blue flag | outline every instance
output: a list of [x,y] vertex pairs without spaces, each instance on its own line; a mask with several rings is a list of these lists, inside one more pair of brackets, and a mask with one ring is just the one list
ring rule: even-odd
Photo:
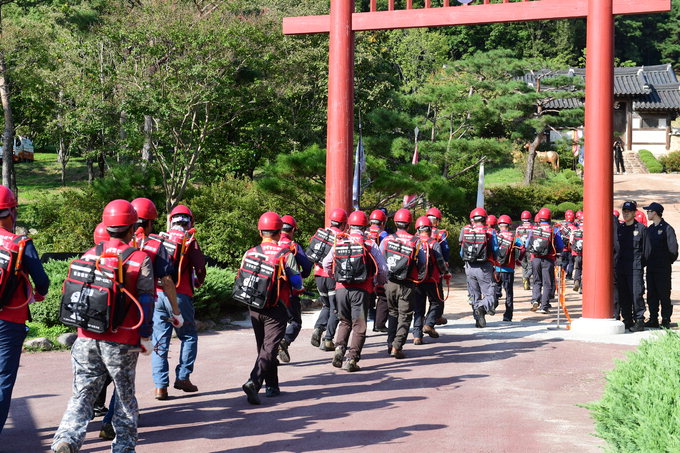
[[361,185],[361,179],[366,170],[366,164],[361,129],[359,127],[359,138],[355,154],[355,159],[353,183],[353,206],[355,210],[360,210]]

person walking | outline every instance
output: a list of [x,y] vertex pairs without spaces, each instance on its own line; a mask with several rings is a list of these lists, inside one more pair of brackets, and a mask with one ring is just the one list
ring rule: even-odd
[[551,211],[547,208],[541,208],[537,214],[538,224],[533,227],[525,245],[527,252],[531,254],[531,260],[533,279],[532,307],[530,311],[546,314],[550,313],[548,305],[551,298],[555,291],[554,268],[557,254],[561,252],[564,246],[559,229],[550,225]]
[[647,302],[649,309],[649,320],[645,323],[645,327],[659,327],[659,306],[661,306],[661,327],[668,329],[670,328],[673,307],[671,301],[671,271],[672,263],[678,259],[678,243],[674,228],[663,219],[664,208],[661,204],[654,202],[643,208],[647,213],[648,220],[652,223],[647,227],[646,236],[645,258],[646,264]]
[[511,217],[507,215],[501,215],[498,220],[499,230],[497,234],[498,248],[495,263],[495,274],[497,278],[495,281],[496,291],[496,305],[502,296],[504,290],[506,295],[505,304],[505,309],[503,317],[503,321],[508,322],[512,322],[514,307],[514,282],[516,262],[525,254],[524,245],[520,237],[513,233],[509,228],[512,223]]
[[624,223],[618,225],[617,236],[619,248],[615,264],[615,278],[618,301],[617,306],[626,328],[633,332],[641,331],[645,329],[644,323],[645,303],[643,298],[644,288],[643,270],[645,266],[646,246],[647,242],[646,238],[647,232],[645,227],[635,219],[635,214],[638,204],[634,201],[625,201],[622,206],[622,214]]
[[350,372],[360,371],[359,363],[366,337],[369,296],[376,284],[384,285],[387,277],[387,265],[376,243],[364,235],[369,220],[363,211],[353,211],[348,218],[349,232],[337,236],[335,245],[324,259],[323,264],[324,269],[329,275],[333,275],[336,282],[336,301],[338,309],[339,325],[336,333],[335,350],[332,365]]
[[[373,332],[387,332],[388,308],[385,293],[385,289],[383,284],[377,284],[370,296],[371,299],[368,318],[373,320]],[[389,233],[384,229],[387,221],[387,216],[385,208],[373,210],[369,218],[370,225],[367,232],[367,236],[371,239],[379,246],[382,241]]]
[[[17,214],[17,202],[13,192],[5,186],[0,186],[0,257],[0,266],[4,268],[0,281],[0,356],[0,434],[3,429],[8,416],[13,389],[17,377],[24,340],[28,331],[26,324],[30,316],[28,306],[31,302],[44,300],[49,288],[49,279],[44,270],[32,240],[25,236],[15,234]],[[29,277],[35,285],[34,290],[30,283]]]
[[[515,235],[520,238],[524,244],[530,233],[533,226],[531,221],[532,215],[530,212],[525,210],[521,214],[521,219],[522,223],[518,226],[515,232]],[[524,290],[531,290],[531,286],[532,272],[529,253],[524,253],[519,263],[522,268],[522,281]]]

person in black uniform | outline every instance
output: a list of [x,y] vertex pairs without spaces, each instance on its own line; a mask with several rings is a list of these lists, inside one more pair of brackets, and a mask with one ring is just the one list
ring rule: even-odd
[[617,235],[619,250],[615,264],[615,278],[618,296],[618,305],[622,319],[626,327],[633,332],[644,331],[644,323],[645,303],[643,297],[644,290],[643,269],[645,265],[646,228],[634,218],[637,207],[636,201],[627,201],[623,203],[622,209],[624,222],[618,226]]
[[645,323],[646,327],[659,327],[659,305],[661,305],[661,327],[670,328],[671,317],[673,309],[670,298],[671,292],[671,265],[678,257],[678,244],[674,229],[662,217],[664,209],[661,204],[654,202],[644,208],[647,212],[647,216],[651,223],[647,228],[645,254],[647,265],[646,279],[647,283],[647,301],[649,309],[649,320]]

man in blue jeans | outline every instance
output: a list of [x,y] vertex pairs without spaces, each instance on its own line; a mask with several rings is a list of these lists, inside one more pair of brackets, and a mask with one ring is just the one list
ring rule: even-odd
[[191,382],[189,377],[193,370],[197,354],[197,343],[198,337],[194,321],[193,291],[202,285],[206,275],[205,258],[193,235],[193,214],[187,206],[179,205],[170,212],[171,229],[166,233],[162,233],[170,255],[174,261],[177,301],[184,323],[181,327],[174,327],[172,323],[172,306],[166,294],[158,288],[153,320],[153,338],[152,369],[155,388],[155,398],[162,400],[167,399],[167,388],[169,384],[169,375],[168,354],[173,328],[181,342],[180,357],[175,373],[174,388],[186,392],[198,392],[198,387]]

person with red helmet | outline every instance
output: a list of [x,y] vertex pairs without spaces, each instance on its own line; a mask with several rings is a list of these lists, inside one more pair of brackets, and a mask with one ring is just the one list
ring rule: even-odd
[[459,239],[460,245],[460,255],[464,263],[469,294],[471,299],[475,324],[479,328],[484,328],[486,324],[485,314],[495,314],[496,301],[493,275],[494,271],[493,262],[498,249],[497,237],[495,231],[485,225],[487,214],[486,209],[478,207],[471,211],[470,216],[471,224],[464,227],[461,231]]
[[613,211],[613,215],[615,216],[617,222],[620,223],[621,223],[620,216],[620,212],[618,210],[614,209]]
[[[435,238],[440,243],[441,253],[445,261],[448,263],[450,258],[450,248],[448,242],[448,231],[439,227],[442,219],[442,213],[438,208],[432,207],[426,213],[426,215],[432,224],[431,237]],[[444,303],[438,305],[437,312],[437,318],[435,324],[438,325],[445,325],[449,321],[443,316],[444,310]],[[443,295],[443,285],[441,281],[439,283],[439,290]]]
[[[335,279],[323,269],[322,262],[332,246],[335,237],[346,229],[347,213],[344,209],[337,208],[330,212],[330,228],[320,228],[312,239],[306,253],[309,258],[315,263],[315,280],[322,305],[321,310],[316,321],[310,342],[314,346],[318,347],[324,351],[335,351],[335,346],[333,341],[339,321],[338,319],[335,298],[336,294]],[[323,246],[324,253],[318,255],[311,253],[313,248],[319,248]],[[321,238],[319,242],[315,242],[315,238]]]
[[403,347],[407,338],[412,318],[416,283],[422,281],[426,272],[426,256],[418,238],[408,232],[407,229],[412,221],[412,215],[408,209],[402,208],[395,213],[394,220],[397,231],[384,239],[380,245],[380,249],[384,256],[388,269],[388,281],[385,286],[389,312],[387,344],[389,354],[396,359],[404,359]]
[[[15,234],[17,211],[17,201],[12,191],[4,186],[0,186],[0,248],[9,260],[5,262],[5,269],[0,279],[2,283],[0,291],[0,344],[2,349],[0,353],[0,434],[8,416],[13,388],[18,372],[23,344],[27,331],[26,323],[29,318],[28,306],[30,302],[43,300],[49,289],[49,279],[44,270],[32,240],[25,236]],[[35,289],[30,285],[29,278],[33,280]],[[13,268],[7,268],[13,264]]]
[[[432,236],[432,223],[428,216],[422,216],[417,219],[415,226],[426,255],[427,273],[423,281],[416,285],[414,301],[413,336],[415,345],[423,345],[423,334],[427,334],[432,338],[438,338],[439,334],[435,328],[436,322],[443,312],[444,296],[440,286],[442,278],[449,281],[451,276],[448,270],[448,264],[444,259],[439,241]],[[430,306],[426,314],[426,302],[429,298]]]
[[531,261],[533,277],[532,307],[531,311],[546,314],[550,313],[548,304],[554,291],[554,268],[557,254],[563,250],[564,244],[559,228],[551,226],[551,211],[547,208],[541,208],[537,214],[539,223],[533,227],[526,241],[525,245],[527,252],[531,254]]
[[560,255],[559,266],[565,270],[567,279],[571,280],[573,275],[574,262],[572,256],[571,244],[569,241],[572,230],[576,227],[575,218],[575,214],[573,210],[566,210],[564,217],[565,217],[564,221],[559,224],[560,233],[564,243],[564,248]]
[[157,287],[159,300],[154,313],[154,332],[153,341],[156,346],[152,355],[152,370],[157,399],[167,399],[167,388],[170,383],[168,357],[173,329],[181,342],[179,362],[175,370],[175,381],[173,387],[184,392],[198,392],[198,387],[191,382],[190,375],[193,371],[197,355],[198,336],[194,320],[193,294],[203,284],[206,274],[206,260],[195,237],[194,216],[189,207],[179,204],[169,214],[170,229],[166,232],[161,232],[158,239],[163,239],[162,244],[167,250],[173,270],[171,278],[176,289],[177,304],[184,322],[181,327],[176,327],[175,317],[171,315],[172,304],[170,299],[171,295],[164,290],[165,286]]
[[[368,318],[373,320],[373,332],[387,332],[388,309],[384,286],[383,284],[375,285],[374,291],[370,296],[370,305]],[[387,221],[387,215],[385,207],[372,211],[369,218],[370,225],[367,234],[368,238],[374,240],[378,246],[382,240],[390,234],[384,229]]]
[[486,226],[495,230],[497,229],[498,220],[496,216],[494,215],[488,215],[486,221]]
[[246,263],[260,262],[275,270],[266,282],[267,293],[261,303],[249,304],[250,317],[256,340],[258,355],[249,378],[242,387],[249,403],[255,405],[262,404],[258,394],[262,386],[266,383],[265,397],[275,397],[280,395],[277,354],[280,342],[284,338],[288,317],[287,308],[290,304],[290,293],[300,293],[303,289],[303,281],[290,246],[279,244],[283,222],[276,212],[264,212],[258,220],[258,229],[262,240],[261,244],[248,250],[244,255],[234,286],[234,296],[238,299],[237,293],[241,283],[246,283],[246,287],[251,288],[254,280],[262,275],[261,267],[257,265],[254,275]]
[[[532,220],[532,214],[526,210],[521,213],[521,219],[522,223],[516,228],[515,234],[522,242],[524,244],[533,227]],[[522,278],[524,290],[531,290],[532,271],[530,261],[530,254],[527,253],[523,253],[519,262],[522,268]]]
[[[294,236],[298,229],[297,223],[294,217],[289,215],[282,216],[282,229],[279,244],[289,248],[293,254],[301,275],[303,279],[310,275],[314,265],[309,260],[300,244],[294,241]],[[288,348],[295,340],[298,336],[302,327],[302,310],[300,298],[298,294],[291,294],[290,303],[287,307],[288,317],[288,322],[284,336],[279,345],[279,350],[278,357],[282,362],[286,363],[290,362],[290,355]]]
[[569,240],[574,265],[573,270],[573,278],[574,282],[573,287],[574,291],[581,293],[582,272],[583,252],[584,235],[583,220],[579,223],[575,224],[571,230],[571,234]]
[[387,265],[375,241],[366,237],[365,231],[368,226],[368,218],[364,212],[358,210],[351,213],[348,218],[349,233],[339,234],[333,247],[325,257],[323,263],[324,270],[335,278],[336,284],[336,299],[339,321],[336,337],[335,352],[332,362],[333,366],[351,372],[360,371],[358,364],[366,337],[366,315],[370,294],[374,289],[375,284],[385,284],[387,276]]
[[498,302],[502,296],[503,289],[506,293],[505,310],[503,317],[503,321],[508,322],[512,322],[514,307],[514,285],[515,267],[517,262],[524,254],[524,248],[522,240],[518,235],[509,230],[512,223],[511,217],[507,215],[501,215],[498,219],[499,230],[497,234],[498,249],[495,260],[495,274],[499,279],[495,281],[496,291],[496,301]]
[[58,452],[68,452],[79,451],[82,446],[88,425],[93,413],[93,404],[108,375],[113,381],[117,392],[115,415],[113,422],[116,436],[112,448],[117,451],[135,451],[137,439],[138,404],[135,395],[135,370],[139,352],[135,352],[135,348],[140,347],[142,354],[149,355],[153,349],[150,337],[152,333],[151,317],[155,297],[155,287],[152,263],[148,255],[128,245],[134,233],[134,227],[138,217],[133,207],[128,201],[119,199],[108,203],[104,209],[102,219],[111,238],[88,250],[82,257],[80,261],[97,262],[97,267],[106,266],[114,269],[122,265],[124,290],[122,296],[126,306],[123,322],[114,329],[110,324],[104,332],[86,329],[91,320],[83,327],[78,327],[78,336],[71,349],[74,376],[73,394],[53,439],[52,450]]

